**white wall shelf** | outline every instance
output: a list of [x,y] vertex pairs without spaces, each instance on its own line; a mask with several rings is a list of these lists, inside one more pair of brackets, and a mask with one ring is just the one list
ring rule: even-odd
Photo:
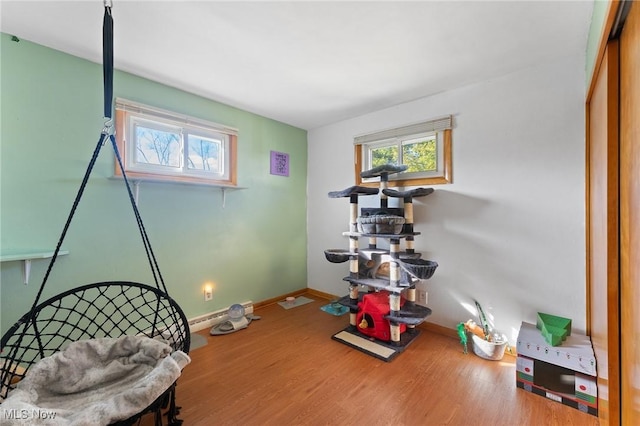
[[[196,182],[188,182],[173,180],[146,178],[132,177],[128,177],[128,181],[132,184],[133,188],[132,190],[135,202],[138,203],[140,188],[141,183],[163,184],[176,185],[188,185],[203,186],[211,188],[215,190],[220,190],[222,197],[222,208],[225,208],[226,202],[226,195],[227,191],[233,191],[237,190],[248,189],[247,187],[243,187],[237,186],[216,184],[212,183],[208,184]],[[114,175],[108,179],[123,180],[122,176],[116,176]]]
[[[23,271],[24,285],[28,284],[31,267],[31,260],[46,259],[53,257],[55,250],[7,250],[0,252],[0,262],[22,261],[23,265]],[[58,256],[69,254],[69,251],[65,250],[59,250]]]

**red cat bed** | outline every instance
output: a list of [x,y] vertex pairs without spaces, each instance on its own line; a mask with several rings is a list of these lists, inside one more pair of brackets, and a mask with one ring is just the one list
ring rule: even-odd
[[[368,336],[384,341],[390,341],[390,322],[383,317],[389,315],[390,310],[389,303],[389,292],[384,291],[374,293],[366,294],[358,304],[359,309],[356,318],[356,323],[359,331]],[[400,333],[406,332],[406,324],[400,324]],[[401,296],[400,306],[404,305],[405,299]]]

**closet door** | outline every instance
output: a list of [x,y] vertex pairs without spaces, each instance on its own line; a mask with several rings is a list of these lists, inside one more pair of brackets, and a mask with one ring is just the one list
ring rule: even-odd
[[586,151],[587,189],[587,246],[588,332],[591,337],[597,362],[598,404],[599,417],[603,420],[603,424],[618,425],[620,420],[619,329],[619,315],[618,244],[619,240],[618,207],[618,42],[612,41],[607,44],[602,61],[596,68],[593,85],[587,103],[587,147]]
[[621,259],[620,268],[621,292],[620,296],[621,318],[621,367],[622,425],[640,425],[640,4],[634,2],[625,21],[620,38],[620,230],[621,236],[620,247]]

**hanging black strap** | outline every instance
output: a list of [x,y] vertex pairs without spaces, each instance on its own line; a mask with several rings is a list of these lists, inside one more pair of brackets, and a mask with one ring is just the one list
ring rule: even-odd
[[104,90],[104,110],[105,124],[85,173],[79,189],[50,262],[31,310],[32,313],[37,306],[54,265],[78,205],[81,199],[101,149],[108,139],[110,140],[114,153],[125,183],[144,246],[156,287],[168,294],[167,289],[161,274],[135,200],[130,183],[126,175],[121,157],[113,132],[112,108],[113,104],[113,22],[110,5],[105,4],[105,9],[103,23],[103,68]]
[[104,118],[112,118],[113,81],[113,19],[111,13],[111,7],[105,4],[105,11],[103,21],[103,69],[104,91]]

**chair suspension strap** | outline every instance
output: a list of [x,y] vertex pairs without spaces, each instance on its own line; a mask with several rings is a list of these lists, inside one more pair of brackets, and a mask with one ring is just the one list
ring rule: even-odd
[[113,19],[111,13],[111,1],[105,0],[105,10],[103,22],[103,69],[104,91],[104,105],[105,127],[102,134],[108,133],[117,162],[124,180],[140,233],[156,287],[160,289],[160,283],[162,286],[162,290],[167,294],[167,289],[161,274],[147,234],[145,229],[131,189],[130,183],[127,177],[117,144],[113,135],[112,105],[113,99]]
[[114,135],[112,113],[113,103],[113,22],[110,2],[105,1],[105,9],[103,23],[103,72],[104,94],[104,110],[105,124],[88,166],[86,170],[81,184],[55,249],[32,307],[31,311],[35,310],[40,300],[43,290],[52,270],[78,205],[81,199],[101,149],[108,139],[110,140],[120,167],[134,212],[145,250],[152,272],[156,287],[168,293],[140,215],[128,180],[125,173],[121,157],[118,150]]

